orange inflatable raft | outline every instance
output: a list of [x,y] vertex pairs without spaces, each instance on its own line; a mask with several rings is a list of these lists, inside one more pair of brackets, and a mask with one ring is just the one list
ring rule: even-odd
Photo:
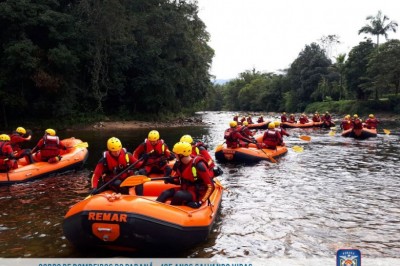
[[59,162],[55,163],[41,162],[36,162],[31,164],[27,164],[26,160],[22,158],[18,160],[18,168],[11,170],[6,173],[0,173],[0,185],[5,185],[22,182],[29,181],[36,179],[50,176],[59,173],[81,168],[87,159],[88,157],[88,151],[87,149],[88,145],[80,140],[72,137],[61,141],[69,149],[65,150],[61,150],[61,154],[62,158]]
[[[219,182],[215,182],[215,189],[210,198],[209,202],[204,203],[198,210],[185,206],[173,206],[168,203],[154,201],[163,190],[177,186],[172,184],[165,184],[162,180],[155,181],[148,178],[144,183],[144,196],[135,196],[133,187],[129,190],[131,195],[116,194],[111,191],[106,191],[96,195],[90,196],[70,208],[64,218],[63,225],[64,235],[75,247],[85,249],[89,248],[100,247],[108,249],[129,251],[136,250],[150,246],[159,246],[173,248],[186,249],[207,239],[214,223],[221,203],[223,189]],[[133,176],[128,178],[138,178],[144,176]]]
[[218,161],[227,162],[225,161],[243,162],[248,163],[257,162],[263,160],[275,161],[275,158],[279,157],[288,152],[286,146],[279,146],[275,149],[259,149],[253,144],[249,144],[249,147],[228,148],[225,143],[217,146],[215,150],[215,156]]
[[362,139],[360,140],[366,139],[372,137],[377,137],[377,129],[367,129],[369,128],[356,129],[350,128],[350,129],[343,131],[341,135],[344,137],[351,137],[357,139]]

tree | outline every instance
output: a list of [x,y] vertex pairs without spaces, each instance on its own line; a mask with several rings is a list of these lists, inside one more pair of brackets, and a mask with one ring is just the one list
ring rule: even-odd
[[365,83],[367,67],[369,60],[370,55],[374,52],[374,47],[372,42],[369,38],[366,42],[360,42],[358,46],[353,47],[349,54],[348,58],[345,64],[345,75],[349,91],[354,92],[356,99],[363,100],[367,99],[371,92],[361,85]]
[[389,23],[385,24],[389,19],[385,14],[382,18],[382,12],[378,11],[377,15],[375,17],[371,15],[365,19],[370,21],[370,24],[368,24],[364,26],[360,29],[358,33],[361,34],[361,33],[365,33],[378,36],[377,37],[377,47],[379,47],[379,37],[380,35],[384,35],[387,40],[388,38],[388,33],[386,32],[391,31],[396,32],[397,27],[398,23],[394,21],[390,21]]
[[371,85],[375,90],[375,98],[378,99],[378,91],[381,91],[386,88],[390,89],[394,89],[396,96],[399,92],[400,86],[400,64],[397,62],[400,62],[400,40],[391,40],[381,45],[379,53],[374,53],[369,62],[367,70],[368,76],[370,76],[372,81]]
[[322,78],[328,74],[328,68],[331,64],[331,60],[327,58],[323,49],[316,43],[312,43],[311,45],[306,45],[305,49],[301,51],[299,55],[291,65],[288,71],[288,78],[290,81],[292,91],[291,96],[296,98],[297,101],[290,101],[297,105],[290,108],[290,110],[303,111],[307,104],[311,103],[311,95],[317,89]]

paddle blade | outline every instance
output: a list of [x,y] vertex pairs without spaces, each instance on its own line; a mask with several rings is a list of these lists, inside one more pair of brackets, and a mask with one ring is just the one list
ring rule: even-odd
[[79,143],[75,145],[74,146],[74,147],[81,148],[88,148],[89,147],[88,142],[81,142],[83,143]]
[[329,136],[334,136],[335,135],[335,131],[331,131],[327,134],[329,134]]
[[309,136],[303,135],[299,137],[301,140],[307,141],[311,141],[311,137]]
[[139,175],[135,176],[130,176],[125,179],[120,185],[120,187],[131,187],[143,184],[143,183],[151,181],[152,179],[146,176],[142,175]]
[[298,152],[298,153],[303,152],[303,147],[299,146],[293,146],[292,149],[293,151]]
[[384,133],[387,135],[388,135],[392,132],[391,131],[387,129],[383,129]]

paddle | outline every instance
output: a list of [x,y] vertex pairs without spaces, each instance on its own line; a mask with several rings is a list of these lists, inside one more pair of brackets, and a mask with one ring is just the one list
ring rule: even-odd
[[292,150],[298,153],[303,152],[304,148],[303,150],[303,147],[299,146],[294,146],[293,145]]
[[273,163],[277,163],[277,161],[273,158],[271,154],[267,154],[263,149],[260,149],[263,153],[267,155],[269,160]]
[[328,133],[329,135],[330,136],[334,136],[336,132],[332,130]]
[[88,142],[82,142],[80,143],[79,143],[75,145],[68,147],[66,148],[68,149],[76,147],[77,148],[87,148],[89,147]]
[[[161,180],[169,179],[171,177],[165,176],[167,177],[162,177],[150,178],[146,176],[142,175],[138,175],[136,176],[130,176],[125,179],[120,185],[120,187],[131,187],[143,184],[147,182]],[[223,189],[225,189],[218,179],[217,178],[213,178],[214,182]]]
[[[107,182],[104,184],[99,188],[95,189],[91,192],[89,196],[96,194],[97,194],[103,190],[106,187],[113,182],[123,174],[134,167],[136,164],[143,160],[143,157],[141,157],[134,163],[130,165],[121,172],[115,176]],[[120,187],[122,185],[121,183]]]
[[299,139],[306,141],[311,141],[311,137],[310,136],[302,135],[298,137],[301,138]]
[[387,129],[383,129],[384,133],[387,135],[388,135],[392,132],[391,131]]

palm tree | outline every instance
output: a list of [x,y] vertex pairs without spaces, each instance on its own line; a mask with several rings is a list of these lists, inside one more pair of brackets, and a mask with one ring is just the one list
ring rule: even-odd
[[385,15],[384,14],[382,18],[382,12],[378,10],[378,14],[375,17],[371,15],[365,19],[370,21],[370,24],[368,24],[364,26],[359,30],[359,34],[364,33],[365,33],[378,36],[377,37],[377,47],[379,47],[379,37],[380,35],[384,35],[387,40],[388,36],[387,32],[391,30],[395,33],[398,25],[398,23],[394,21],[390,21],[389,23],[385,25],[385,22],[390,19]]

